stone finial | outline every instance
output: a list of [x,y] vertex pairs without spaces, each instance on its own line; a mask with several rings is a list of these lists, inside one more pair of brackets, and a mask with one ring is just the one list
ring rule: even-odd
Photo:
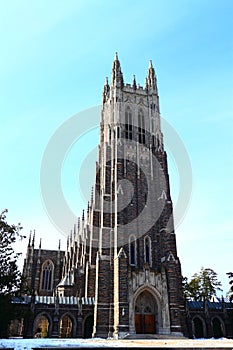
[[133,77],[133,87],[136,91],[137,86],[136,85],[136,78],[134,74]]
[[146,76],[145,83],[145,88],[148,92],[148,78]]
[[30,230],[29,238],[28,243],[28,247],[32,246],[31,245],[31,243],[32,231]]
[[107,100],[109,96],[109,91],[110,89],[108,81],[108,77],[106,77],[105,83],[103,91],[103,102],[104,104]]
[[35,242],[35,228],[34,230],[32,242],[32,246],[34,246]]
[[147,77],[148,83],[148,87],[152,89],[153,90],[157,91],[156,78],[155,71],[153,67],[152,60],[150,60],[149,63],[148,75]]

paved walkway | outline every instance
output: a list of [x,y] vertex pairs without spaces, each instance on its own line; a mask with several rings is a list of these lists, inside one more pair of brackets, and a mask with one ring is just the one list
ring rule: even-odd
[[66,349],[75,350],[73,349],[100,348],[116,348],[120,349],[135,348],[153,348],[162,349],[166,348],[173,349],[206,349],[204,350],[213,349],[229,349],[233,350],[233,339],[227,339],[205,339],[201,340],[181,339],[141,339],[115,340],[93,339],[0,339],[0,349],[7,348],[11,348],[17,350],[48,349],[61,350]]

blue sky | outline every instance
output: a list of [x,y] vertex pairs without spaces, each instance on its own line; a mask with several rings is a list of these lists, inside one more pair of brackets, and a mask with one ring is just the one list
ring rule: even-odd
[[[64,249],[66,239],[57,230],[48,218],[42,199],[40,187],[40,175],[41,161],[48,142],[58,127],[76,113],[100,104],[105,76],[110,76],[114,52],[118,51],[125,82],[131,83],[134,73],[139,84],[144,85],[149,60],[152,59],[157,74],[161,114],[173,127],[182,139],[191,160],[193,175],[192,196],[189,208],[183,221],[176,229],[178,252],[181,260],[183,275],[190,277],[203,266],[213,268],[218,274],[224,285],[224,291],[228,290],[228,281],[225,273],[233,270],[232,259],[233,174],[232,147],[233,38],[232,1],[197,1],[126,1],[39,1],[15,0],[0,3],[0,22],[1,44],[0,69],[1,164],[0,181],[0,209],[9,208],[8,220],[12,223],[22,222],[25,234],[35,227],[37,234],[37,245],[42,236],[42,247],[56,248],[60,237]],[[82,163],[98,142],[98,130],[94,129],[70,149],[62,168],[62,186],[67,201],[77,215],[86,207],[85,196],[80,191],[80,183],[84,182],[88,192],[94,177],[93,150],[90,162]],[[174,205],[179,191],[176,165],[170,154],[169,169]],[[91,181],[79,180],[80,168],[89,173]],[[21,244],[20,249],[25,252],[26,242]]]

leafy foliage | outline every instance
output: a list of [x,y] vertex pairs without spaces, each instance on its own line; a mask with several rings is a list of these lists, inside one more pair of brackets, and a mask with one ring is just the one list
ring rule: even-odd
[[187,299],[191,299],[197,301],[201,301],[210,300],[212,296],[215,296],[218,290],[223,290],[219,287],[221,286],[221,282],[218,281],[217,277],[217,273],[212,270],[213,269],[207,268],[205,269],[202,267],[200,272],[193,275],[191,280],[189,283],[186,277],[183,282],[184,288],[184,292]]
[[229,284],[230,284],[230,288],[228,294],[228,295],[230,299],[230,301],[233,301],[233,272],[228,272],[227,274],[230,279]]
[[16,311],[13,304],[11,302],[11,298],[19,292],[21,284],[21,275],[18,269],[17,262],[18,257],[22,253],[15,253],[13,247],[14,243],[19,239],[25,238],[20,234],[21,228],[20,224],[16,225],[9,225],[6,221],[6,216],[7,210],[5,210],[0,213],[0,337],[6,336],[9,323],[16,315]]

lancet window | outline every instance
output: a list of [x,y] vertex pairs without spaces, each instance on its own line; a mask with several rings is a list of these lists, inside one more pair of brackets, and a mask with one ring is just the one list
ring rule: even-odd
[[151,241],[149,237],[147,236],[144,240],[144,252],[145,262],[150,264],[151,260]]
[[138,142],[142,144],[145,144],[145,122],[143,112],[140,110],[138,114]]
[[130,108],[127,108],[126,112],[125,113],[125,138],[131,140],[132,140],[133,136],[133,131],[132,118],[132,114]]
[[53,286],[53,278],[54,266],[51,260],[47,260],[43,263],[42,268],[42,273],[41,288],[42,290],[46,290],[51,291]]
[[131,236],[129,240],[129,253],[130,261],[130,265],[135,266],[136,264],[136,240],[134,236]]

